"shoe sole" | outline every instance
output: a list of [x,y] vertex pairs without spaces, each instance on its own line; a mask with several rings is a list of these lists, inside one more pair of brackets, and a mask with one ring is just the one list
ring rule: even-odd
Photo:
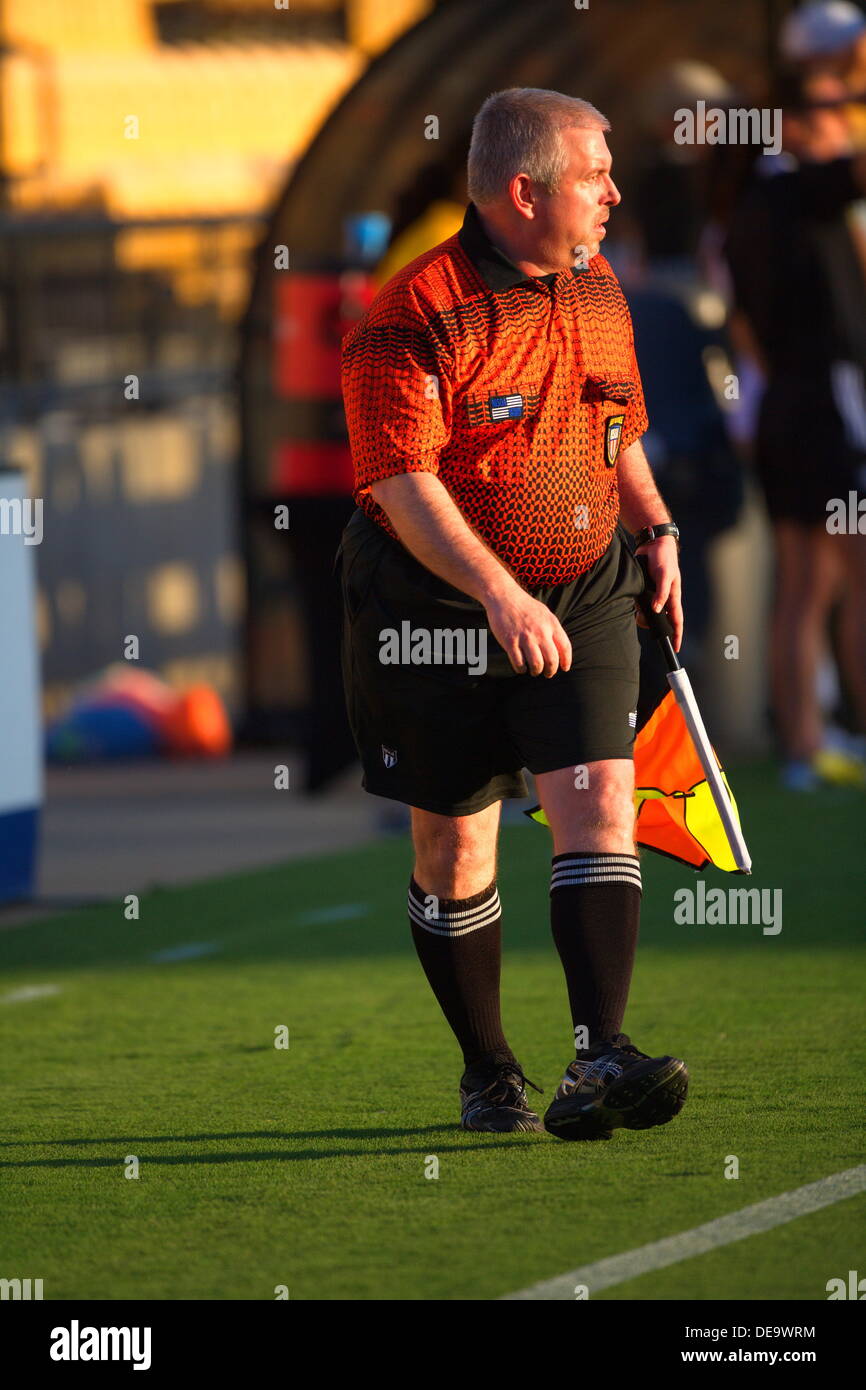
[[493,1122],[486,1124],[468,1124],[461,1121],[461,1127],[464,1131],[477,1133],[543,1132],[543,1126],[539,1117],[533,1114],[531,1117],[527,1115],[516,1117],[510,1121],[504,1118],[501,1124]]
[[578,1097],[554,1101],[544,1117],[545,1129],[556,1137],[568,1140],[589,1140],[610,1138],[615,1128],[641,1130],[668,1123],[680,1113],[687,1098],[689,1075],[685,1063],[679,1059],[666,1057],[659,1063],[640,1063],[608,1087],[601,1097],[588,1101]]

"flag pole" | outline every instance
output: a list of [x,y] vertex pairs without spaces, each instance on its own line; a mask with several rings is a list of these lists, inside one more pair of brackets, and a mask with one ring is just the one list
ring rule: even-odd
[[667,669],[667,680],[682,713],[690,736],[703,769],[738,870],[744,874],[751,874],[752,860],[733,809],[730,797],[706,731],[688,675],[682,666],[672,645],[673,627],[664,611],[657,613],[652,606],[652,596],[655,586],[649,574],[646,557],[634,556],[644,573],[646,587],[637,601],[652,636],[658,641]]

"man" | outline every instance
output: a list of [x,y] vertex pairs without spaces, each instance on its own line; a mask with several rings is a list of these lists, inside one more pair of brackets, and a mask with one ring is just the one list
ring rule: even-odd
[[641,879],[634,841],[632,746],[638,686],[638,647],[634,613],[644,577],[617,528],[619,514],[637,536],[679,647],[682,630],[676,535],[638,442],[647,425],[626,300],[599,248],[611,208],[618,204],[602,115],[585,102],[549,90],[513,89],[490,96],[475,118],[468,165],[470,202],[461,231],[399,271],[344,342],[343,387],[359,507],[343,535],[344,666],[348,708],[369,791],[410,805],[415,859],[409,890],[409,921],[423,969],[463,1052],[462,1125],[468,1130],[522,1131],[542,1128],[526,1099],[524,1075],[504,1036],[499,1014],[500,907],[496,884],[496,848],[501,799],[528,794],[522,768],[530,768],[554,837],[551,911],[553,934],[563,964],[578,1048],[544,1120],[548,1131],[568,1139],[609,1138],[615,1127],[643,1128],[670,1120],[684,1104],[688,1073],[682,1060],[641,1054],[621,1031],[638,932]]

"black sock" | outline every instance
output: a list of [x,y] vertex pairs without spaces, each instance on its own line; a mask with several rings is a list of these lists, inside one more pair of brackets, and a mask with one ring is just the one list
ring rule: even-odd
[[620,1033],[628,995],[638,937],[641,894],[640,862],[635,855],[571,852],[553,856],[550,899],[552,932],[566,976],[573,1026],[588,1029],[587,1047]]
[[503,1033],[500,1014],[501,907],[495,882],[478,894],[463,900],[437,900],[410,878],[408,908],[414,943],[425,974],[444,1014],[461,1047],[467,1068],[481,1060],[514,1060]]

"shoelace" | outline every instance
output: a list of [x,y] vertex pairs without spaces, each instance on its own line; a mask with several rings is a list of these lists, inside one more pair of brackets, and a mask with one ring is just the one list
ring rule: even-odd
[[638,1060],[647,1058],[649,1054],[644,1054],[632,1043],[627,1035],[620,1034],[610,1040],[609,1047],[609,1052],[599,1054],[599,1058],[593,1060],[598,1060],[602,1057],[618,1053],[626,1053]]
[[[644,1060],[649,1055],[643,1053],[629,1041],[619,1042],[611,1039],[610,1050],[599,1054],[593,1058],[575,1058],[576,1064],[584,1066],[583,1076],[584,1080],[593,1076],[603,1076],[609,1071],[611,1064],[616,1065],[618,1054],[626,1054],[636,1060]],[[621,1065],[620,1070],[625,1068]]]
[[473,1094],[477,1096],[484,1096],[492,1101],[500,1098],[497,1088],[501,1088],[501,1100],[508,1100],[509,1088],[522,1089],[526,1084],[538,1093],[543,1095],[543,1090],[525,1076],[520,1068],[511,1063],[501,1063],[496,1068],[496,1074],[487,1085]]

